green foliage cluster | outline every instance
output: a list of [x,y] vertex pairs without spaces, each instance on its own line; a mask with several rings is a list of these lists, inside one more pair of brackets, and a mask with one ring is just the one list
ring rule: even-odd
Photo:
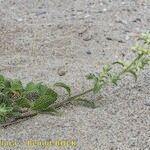
[[[136,56],[135,59],[130,62],[120,60],[112,63],[111,65],[105,65],[102,70],[99,74],[90,74],[86,76],[88,80],[92,80],[94,84],[92,88],[86,91],[74,96],[71,96],[71,91],[70,87],[65,84],[61,82],[55,83],[54,86],[57,87],[61,87],[65,89],[68,93],[68,98],[65,100],[61,102],[57,102],[58,96],[58,95],[53,89],[42,83],[39,83],[31,82],[24,86],[23,85],[21,81],[19,80],[13,79],[15,80],[5,78],[4,76],[0,75],[0,122],[2,123],[6,121],[22,115],[21,111],[19,111],[23,108],[27,108],[30,112],[31,111],[38,113],[44,112],[49,113],[57,113],[57,108],[58,108],[71,102],[76,102],[76,104],[80,104],[87,107],[95,108],[95,105],[93,101],[92,102],[87,100],[81,97],[88,93],[93,91],[95,93],[99,92],[101,89],[107,85],[112,84],[117,85],[119,80],[121,80],[122,76],[128,73],[133,75],[136,80],[137,80],[137,75],[140,70],[144,69],[145,65],[149,64],[150,58],[149,60],[150,48],[149,50],[150,42],[150,34],[143,34],[139,39],[143,41],[141,45],[134,47],[134,52],[136,52]],[[117,73],[113,71],[113,66],[117,64],[122,67],[121,71]]]
[[54,103],[57,99],[57,93],[53,90],[47,86],[42,84],[43,83],[36,83],[32,82],[28,83],[24,88],[20,80],[12,80],[4,78],[5,77],[1,75],[0,78],[0,121],[2,122],[6,120],[8,118],[13,116],[20,115],[18,111],[22,108],[29,108],[32,110],[39,112],[51,112],[56,110],[52,108],[49,108],[47,107]]
[[[117,85],[118,81],[121,80],[122,76],[128,73],[132,74],[134,77],[136,81],[137,79],[137,75],[140,71],[144,69],[145,65],[146,65],[149,63],[150,59],[149,60],[150,49],[149,44],[150,46],[150,34],[143,34],[139,39],[143,41],[142,46],[140,45],[136,45],[138,46],[133,47],[133,51],[137,54],[136,55],[135,59],[129,62],[130,61],[125,61],[119,60],[115,62],[114,62],[110,65],[105,65],[102,70],[98,75],[92,74],[90,74],[86,76],[88,80],[93,80],[94,82],[94,86],[93,90],[95,94],[96,93],[100,91],[103,87],[109,84],[112,84]],[[113,72],[113,65],[114,65],[117,64],[121,66],[122,68],[122,69],[119,73],[115,72]]]

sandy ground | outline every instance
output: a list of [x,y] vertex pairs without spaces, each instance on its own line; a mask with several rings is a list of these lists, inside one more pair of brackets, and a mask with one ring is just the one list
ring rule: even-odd
[[[0,0],[0,73],[10,78],[19,78],[25,83],[32,80],[37,81],[41,81],[48,84],[52,84],[57,81],[64,81],[73,87],[73,94],[84,90],[91,84],[85,80],[84,76],[91,72],[99,72],[103,65],[111,62],[117,59],[130,59],[133,55],[130,49],[134,42],[137,35],[143,32],[150,30],[150,0]],[[22,143],[26,140],[77,140],[77,147],[61,147],[55,146],[49,147],[45,147],[46,150],[57,150],[59,149],[66,150],[150,150],[150,73],[150,69],[146,68],[139,76],[139,80],[135,83],[132,77],[127,77],[121,81],[118,87],[107,87],[101,94],[94,96],[89,95],[89,98],[95,100],[99,107],[95,109],[84,108],[80,106],[76,107],[71,106],[61,110],[62,114],[61,116],[40,115],[23,122],[4,129],[0,128],[0,140],[17,140],[17,146],[9,148],[4,148],[0,145],[0,149],[28,150],[29,149],[43,149],[40,147],[29,147]],[[63,73],[63,77],[59,75]]]

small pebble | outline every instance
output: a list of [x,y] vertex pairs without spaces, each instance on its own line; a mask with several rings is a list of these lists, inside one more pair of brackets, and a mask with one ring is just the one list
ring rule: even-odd
[[110,37],[106,37],[107,40],[114,40]]
[[16,21],[21,22],[24,20],[21,18],[16,18]]
[[103,11],[101,10],[99,10],[98,13],[103,13]]
[[126,43],[122,40],[118,40],[119,43]]
[[91,55],[91,52],[89,51],[85,52],[89,55]]
[[65,67],[61,67],[59,68],[58,69],[58,75],[60,76],[64,76],[66,73],[65,69],[63,68]]
[[46,11],[42,11],[44,12],[37,12],[36,15],[37,16],[46,14]]
[[145,105],[146,106],[150,106],[150,99],[149,99],[145,100],[144,106]]
[[114,21],[117,23],[119,23],[127,25],[129,23],[127,21],[122,19],[117,16],[116,20]]
[[89,34],[83,38],[84,41],[88,41],[92,40],[93,36],[92,38],[92,35],[89,35]]
[[88,14],[83,17],[86,18],[92,17]]
[[130,38],[127,34],[125,38],[127,40],[129,40]]
[[104,7],[103,12],[106,12],[108,10],[105,8]]
[[58,30],[59,29],[61,29],[65,26],[61,24],[57,25]]
[[135,18],[137,19],[133,20],[133,22],[141,22],[141,19],[139,18]]

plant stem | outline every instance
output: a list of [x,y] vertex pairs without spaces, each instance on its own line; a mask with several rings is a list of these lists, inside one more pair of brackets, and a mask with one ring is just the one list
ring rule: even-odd
[[132,62],[128,67],[121,71],[118,75],[119,77],[127,71],[135,62],[143,56],[144,55],[138,55]]
[[[86,91],[71,97],[70,97],[63,101],[55,104],[51,106],[54,107],[56,109],[57,109],[69,103],[74,100],[77,100],[75,99],[84,95],[93,91],[93,87],[92,89],[86,90]],[[143,56],[144,55],[138,55],[127,68],[123,69],[118,75],[119,77],[125,73],[137,60]]]
[[52,107],[56,108],[56,109],[61,107],[64,106],[64,105],[69,103],[79,97],[84,95],[93,91],[93,87],[92,89],[86,90],[86,91],[71,97],[70,97],[67,99],[61,102],[57,103],[53,105],[52,106]]
[[1,125],[0,127],[4,127],[5,128],[11,125],[21,122],[21,121],[35,116],[39,113],[35,112],[28,112],[24,114],[15,118],[15,119],[9,122],[5,122],[7,123]]

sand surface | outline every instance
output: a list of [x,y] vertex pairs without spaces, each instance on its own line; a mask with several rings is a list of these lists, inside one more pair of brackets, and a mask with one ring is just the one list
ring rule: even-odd
[[[73,94],[86,90],[90,83],[85,80],[85,75],[91,72],[99,72],[103,65],[118,59],[132,59],[133,54],[130,48],[135,42],[136,36],[143,32],[150,31],[150,0],[0,0],[0,73],[10,78],[20,78],[24,84],[32,80],[37,82],[41,81],[51,85],[57,81],[63,81],[72,86]],[[17,140],[17,146],[9,148],[4,148],[0,145],[0,149],[25,150],[31,149],[36,150],[46,149],[47,150],[142,150],[150,150],[150,70],[148,66],[139,76],[138,81],[135,83],[132,77],[125,77],[117,87],[107,87],[102,93],[95,96],[91,95],[86,96],[93,101],[94,99],[99,107],[95,109],[86,108],[79,106],[71,106],[61,109],[62,116],[39,115],[26,121],[20,123],[9,127],[5,129],[0,128],[0,140]],[[56,146],[38,147],[30,147],[24,144],[24,140],[66,140],[77,140],[77,146],[73,147],[60,147]]]

